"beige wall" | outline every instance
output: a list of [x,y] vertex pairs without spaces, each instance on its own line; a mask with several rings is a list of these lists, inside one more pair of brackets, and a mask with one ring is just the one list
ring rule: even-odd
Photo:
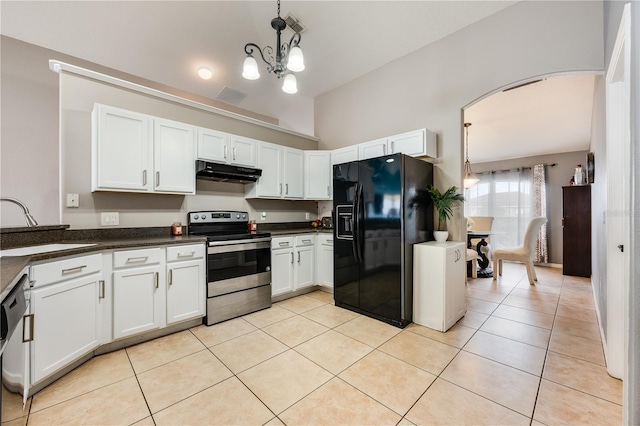
[[[462,186],[463,162],[462,109],[495,90],[532,77],[564,72],[601,71],[603,67],[603,19],[601,2],[535,2],[523,1],[332,91],[316,98],[315,109],[315,135],[321,139],[320,148],[336,148],[418,128],[425,127],[438,134],[438,159],[436,163],[436,184],[443,189],[451,185]],[[457,212],[453,230],[449,229],[455,240],[462,240],[462,212]]]
[[[0,194],[24,201],[40,224],[69,224],[73,228],[99,228],[100,211],[120,211],[120,227],[167,226],[176,221],[185,222],[187,211],[210,209],[248,210],[252,219],[259,220],[259,212],[267,211],[267,222],[284,221],[303,221],[307,212],[315,219],[318,203],[305,201],[260,200],[248,201],[244,199],[244,185],[197,181],[197,195],[189,196],[90,192],[91,136],[91,112],[94,102],[101,103],[302,149],[317,149],[316,141],[137,93],[70,74],[59,75],[49,70],[48,59],[56,59],[179,95],[186,94],[46,49],[3,36],[0,40],[2,51],[1,89],[2,93],[0,163]],[[1,203],[0,227],[24,226],[24,218],[17,206]],[[65,208],[66,193],[80,193],[80,208]],[[219,107],[219,103],[191,95],[190,99]],[[277,123],[274,119],[245,112],[254,118]],[[231,112],[246,113],[238,108],[230,107]]]

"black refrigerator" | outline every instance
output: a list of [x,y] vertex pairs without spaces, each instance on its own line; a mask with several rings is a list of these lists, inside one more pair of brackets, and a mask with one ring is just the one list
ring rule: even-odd
[[412,321],[413,294],[413,244],[432,240],[434,212],[432,205],[424,205],[414,208],[411,202],[418,189],[427,189],[433,182],[433,164],[401,154],[394,154],[381,157],[335,165],[333,169],[334,257],[334,297],[336,305],[391,324],[403,328]]

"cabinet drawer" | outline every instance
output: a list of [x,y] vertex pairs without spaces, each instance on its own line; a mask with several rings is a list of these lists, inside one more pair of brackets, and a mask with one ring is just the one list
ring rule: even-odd
[[272,250],[280,249],[291,248],[294,246],[294,237],[280,237],[276,238],[272,238],[271,245]]
[[310,235],[300,235],[295,237],[295,245],[296,247],[313,245],[315,241],[315,235],[308,234]]
[[320,244],[324,245],[333,246],[333,235],[319,235]]
[[119,251],[113,252],[113,267],[115,268],[132,267],[144,265],[159,264],[162,260],[161,248],[147,248],[145,249]]
[[195,259],[201,259],[204,255],[204,244],[196,244],[194,245],[184,245],[167,247],[167,262],[188,260]]
[[30,279],[34,282],[34,287],[37,287],[60,281],[84,276],[101,270],[102,264],[102,254],[93,254],[78,257],[68,258],[61,260],[35,265],[31,267]]

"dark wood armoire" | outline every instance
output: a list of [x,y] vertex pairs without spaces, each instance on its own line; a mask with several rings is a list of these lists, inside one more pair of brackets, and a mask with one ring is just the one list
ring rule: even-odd
[[563,186],[563,275],[567,275],[585,277],[591,277],[591,185],[581,185],[579,186]]

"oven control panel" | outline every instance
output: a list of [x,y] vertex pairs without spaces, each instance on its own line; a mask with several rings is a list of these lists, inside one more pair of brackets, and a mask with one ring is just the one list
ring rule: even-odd
[[198,223],[209,223],[232,222],[247,222],[249,217],[247,212],[229,211],[202,211],[198,212],[190,212],[188,215],[188,220],[189,224]]

